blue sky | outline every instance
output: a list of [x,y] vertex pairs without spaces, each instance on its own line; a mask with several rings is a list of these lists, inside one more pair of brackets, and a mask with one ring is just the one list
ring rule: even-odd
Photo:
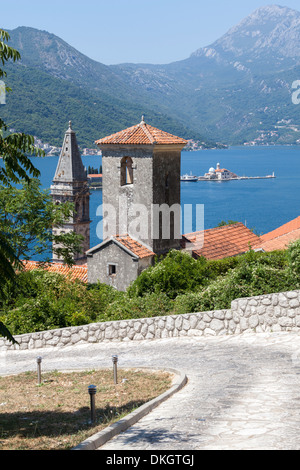
[[[0,11],[1,29],[13,29],[19,26],[28,26],[48,31],[60,37],[84,54],[107,65],[129,62],[138,63],[168,63],[189,57],[192,52],[213,42],[257,8],[273,3],[262,0],[148,0],[9,0],[2,3]],[[299,0],[285,0],[280,5],[300,10]]]

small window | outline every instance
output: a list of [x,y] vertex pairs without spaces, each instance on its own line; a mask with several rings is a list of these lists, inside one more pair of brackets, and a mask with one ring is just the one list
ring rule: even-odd
[[124,157],[121,162],[121,186],[130,185],[128,184],[133,184],[133,163],[131,158],[129,157]]
[[114,264],[110,264],[108,267],[109,276],[113,276],[116,275],[117,270],[117,266]]
[[165,188],[168,189],[169,189],[169,175],[167,172],[165,179]]

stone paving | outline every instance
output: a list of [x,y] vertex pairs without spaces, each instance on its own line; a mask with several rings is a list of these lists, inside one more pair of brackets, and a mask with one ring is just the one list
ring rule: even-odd
[[0,353],[0,375],[13,374],[29,370],[36,370],[36,356],[43,356],[42,370],[67,370],[112,367],[111,355],[119,354],[119,366],[125,368],[145,367],[174,368],[186,374],[189,382],[184,388],[126,431],[110,441],[98,450],[277,450],[300,450],[299,428],[300,421],[300,335],[296,332],[280,332],[275,333],[247,333],[237,336],[174,338],[150,341],[119,343],[101,343],[93,345],[81,345],[64,348],[50,348],[42,350],[10,351]]

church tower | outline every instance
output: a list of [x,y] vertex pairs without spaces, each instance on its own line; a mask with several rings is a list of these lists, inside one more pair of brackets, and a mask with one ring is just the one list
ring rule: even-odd
[[135,280],[141,272],[153,263],[155,255],[164,255],[173,249],[180,250],[182,241],[181,228],[181,194],[180,190],[181,152],[188,142],[183,139],[146,124],[143,117],[139,124],[99,140],[96,143],[102,152],[103,184],[103,243],[89,250],[87,254],[89,282],[93,283],[99,281],[113,286],[119,290],[125,290],[131,282]]
[[[103,181],[103,208],[113,206],[117,213],[116,229],[112,223],[104,238],[120,234],[128,234],[138,239],[158,255],[166,253],[172,249],[181,249],[181,221],[178,212],[181,206],[180,180],[181,168],[181,152],[187,141],[148,125],[142,116],[142,121],[137,125],[96,142],[102,153]],[[139,217],[136,212],[140,212]]]
[[[90,214],[89,205],[90,195],[87,180],[87,176],[82,161],[75,133],[72,129],[72,123],[69,121],[69,127],[65,134],[63,145],[56,171],[51,188],[51,193],[53,200],[57,205],[68,201],[74,204],[75,210],[72,216],[63,226],[53,229],[55,234],[60,234],[74,232],[83,236],[84,240],[82,244],[82,253],[74,253],[74,259],[76,264],[82,264],[86,263],[86,253],[90,247]],[[57,262],[61,261],[53,251],[53,261]]]

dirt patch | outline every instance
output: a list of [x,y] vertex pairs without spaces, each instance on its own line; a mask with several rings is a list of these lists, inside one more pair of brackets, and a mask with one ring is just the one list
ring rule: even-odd
[[[111,370],[92,371],[69,373],[54,372],[48,373],[43,373],[41,386],[37,384],[37,374],[32,372],[21,374],[17,376],[0,377],[0,450],[67,450],[73,448],[89,437],[125,416],[142,405],[168,390],[172,384],[172,375],[168,373],[136,370],[118,370],[118,385],[114,384],[113,374]],[[95,398],[96,410],[96,417],[95,426],[91,422],[90,397],[88,391],[89,385],[96,385],[98,391]]]

